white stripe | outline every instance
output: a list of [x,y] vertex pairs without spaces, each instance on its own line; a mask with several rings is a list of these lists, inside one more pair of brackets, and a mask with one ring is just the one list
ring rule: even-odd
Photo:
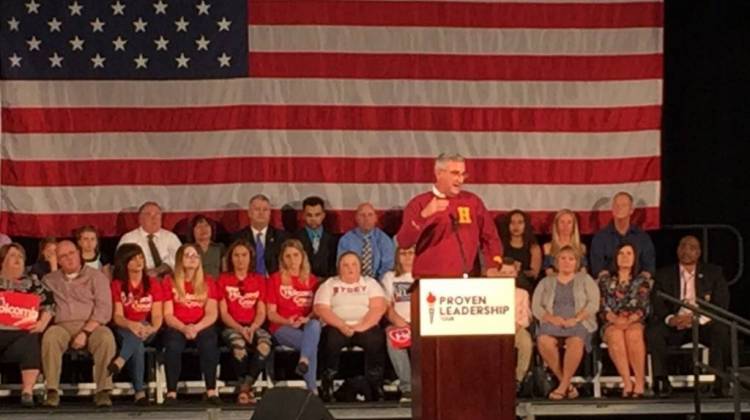
[[[260,192],[271,198],[273,207],[278,209],[286,204],[299,209],[302,199],[310,195],[318,195],[327,199],[331,209],[355,209],[358,204],[369,200],[377,209],[402,208],[414,196],[430,189],[430,184],[346,184],[264,183],[252,184],[231,184],[164,186],[56,187],[3,187],[4,198],[13,212],[39,214],[58,213],[102,213],[132,211],[141,203],[150,200],[158,201],[166,211],[208,211],[246,208],[247,198]],[[630,191],[636,198],[637,207],[658,206],[660,183],[652,182],[596,185],[467,185],[466,189],[480,195],[489,209],[505,210],[519,208],[531,211],[554,211],[564,208],[580,211],[603,210],[608,209],[610,196],[621,190]]]
[[433,158],[439,151],[453,151],[470,158],[539,159],[601,159],[656,156],[660,155],[660,134],[659,130],[628,132],[595,133],[439,132],[421,131],[262,130],[176,133],[117,133],[23,134],[3,133],[2,156],[16,161],[37,160],[144,159],[191,159],[250,156],[257,157],[422,157]]
[[283,105],[420,106],[525,107],[612,107],[662,104],[662,81],[658,79],[629,81],[579,82],[535,82],[384,80],[278,79],[241,79],[194,81],[4,81],[0,83],[3,107],[153,107],[212,106],[254,104]]
[[322,52],[369,53],[459,54],[500,55],[598,55],[649,54],[662,53],[662,28],[572,29],[490,29],[479,28],[338,26],[298,25],[250,25],[248,31],[250,52]]

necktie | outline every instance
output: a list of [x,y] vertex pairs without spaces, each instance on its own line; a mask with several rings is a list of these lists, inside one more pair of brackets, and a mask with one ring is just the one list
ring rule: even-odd
[[256,263],[256,272],[263,275],[267,274],[265,265],[265,261],[264,257],[265,255],[265,251],[264,246],[262,240],[262,234],[258,233],[255,239]]
[[373,265],[373,257],[371,241],[369,235],[363,238],[364,241],[362,249],[362,275],[372,277],[374,278]]
[[154,234],[148,234],[147,239],[148,237],[148,245],[152,258],[154,265],[154,269],[162,265],[162,260],[158,249],[154,241]]
[[320,245],[320,236],[321,236],[317,231],[313,231],[312,234],[312,245],[314,253],[317,253]]

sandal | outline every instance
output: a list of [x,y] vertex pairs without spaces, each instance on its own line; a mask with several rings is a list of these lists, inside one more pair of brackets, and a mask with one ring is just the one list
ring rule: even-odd
[[553,400],[561,400],[565,399],[566,396],[565,393],[555,390],[554,390],[548,395],[548,399]]
[[568,388],[566,392],[566,397],[569,399],[576,399],[579,397],[579,393],[577,389],[571,384]]
[[251,405],[256,403],[256,400],[252,391],[249,387],[243,386],[238,393],[237,400],[237,405]]

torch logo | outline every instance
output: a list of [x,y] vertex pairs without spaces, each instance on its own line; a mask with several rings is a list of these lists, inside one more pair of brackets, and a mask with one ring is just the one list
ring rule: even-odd
[[430,324],[432,324],[434,320],[435,306],[436,298],[430,291],[427,296],[426,300],[428,304],[429,315],[430,319]]

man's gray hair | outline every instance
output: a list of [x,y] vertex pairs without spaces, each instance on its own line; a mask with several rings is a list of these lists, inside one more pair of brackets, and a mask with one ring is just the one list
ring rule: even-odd
[[445,153],[441,153],[436,159],[435,164],[435,169],[445,169],[447,162],[464,162],[465,158],[461,155],[456,153],[452,154]]

